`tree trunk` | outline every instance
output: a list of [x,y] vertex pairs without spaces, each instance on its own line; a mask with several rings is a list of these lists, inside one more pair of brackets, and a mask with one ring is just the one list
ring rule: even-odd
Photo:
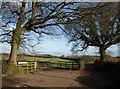
[[11,50],[9,60],[13,65],[14,63],[16,67],[17,65],[17,59],[16,61],[17,57],[17,53],[18,49],[17,43],[12,43],[11,46]]
[[9,62],[15,65],[16,67],[17,65],[17,55],[20,43],[21,39],[21,35],[25,32],[26,29],[25,28],[21,28],[20,31],[16,30],[13,32],[13,34],[11,46],[11,50],[9,60]]
[[11,46],[11,50],[9,60],[10,63],[16,66],[17,66],[17,56],[19,46],[18,48],[18,42],[17,44],[18,40],[17,42],[18,38],[17,35],[13,33],[13,36]]
[[104,61],[105,55],[106,55],[105,51],[104,46],[101,46],[100,49],[100,61]]
[[10,74],[8,75],[18,74],[20,71],[18,67],[17,66],[17,54],[19,46],[18,39],[19,41],[18,35],[13,32],[13,34],[11,46],[11,50],[10,54],[9,59],[6,64],[5,67],[5,69],[3,73],[8,74],[6,75]]
[[20,44],[22,34],[27,30],[24,28],[22,28],[18,30],[16,29],[14,30],[12,39],[11,48],[10,56],[5,69],[5,73],[8,74],[13,74],[11,75],[21,73],[21,70],[23,73],[23,70],[19,69],[19,67],[17,65],[17,55]]

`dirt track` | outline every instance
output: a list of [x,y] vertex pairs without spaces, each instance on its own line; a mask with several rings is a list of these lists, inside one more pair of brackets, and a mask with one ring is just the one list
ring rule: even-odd
[[98,73],[87,72],[85,71],[83,72],[79,71],[59,70],[51,70],[49,71],[44,71],[39,74],[31,74],[21,75],[15,76],[3,77],[3,87],[65,87],[66,89],[70,89],[72,87],[86,87],[94,89],[94,87],[106,87],[107,85],[107,84],[104,78]]
[[[22,82],[20,83],[25,84],[29,86],[30,85],[32,87],[69,87],[73,86],[71,84],[75,85],[72,83],[76,82],[76,87],[80,85],[78,83],[77,85],[76,78],[77,77],[81,74],[79,73],[81,72],[77,71],[61,70],[53,70],[51,71],[44,71],[39,74],[30,74],[15,76],[16,77],[11,76],[3,78],[3,86],[5,87],[9,87],[10,85],[6,85],[6,80],[12,80]],[[17,82],[14,86],[18,86],[21,84],[17,84]],[[13,83],[12,85],[13,87]],[[82,84],[81,86],[83,86]]]

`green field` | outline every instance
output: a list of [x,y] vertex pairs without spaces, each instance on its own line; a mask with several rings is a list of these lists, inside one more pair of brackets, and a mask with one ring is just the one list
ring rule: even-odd
[[[25,56],[21,55],[23,56],[18,56],[17,60],[18,58],[18,61],[36,61],[47,62],[53,67],[67,68],[77,68],[80,66],[78,65],[77,65],[76,61],[63,59],[59,58],[49,58],[39,57],[31,56],[27,56],[23,55]],[[5,60],[7,60],[9,57],[9,55],[2,55],[2,59]]]
[[[70,60],[69,60],[58,58],[46,58],[42,57],[28,56],[18,56],[17,60],[20,61],[36,61],[49,62],[60,62],[58,61],[65,62],[74,62],[76,61]],[[2,55],[2,59],[4,60],[8,60],[9,56],[10,55]]]

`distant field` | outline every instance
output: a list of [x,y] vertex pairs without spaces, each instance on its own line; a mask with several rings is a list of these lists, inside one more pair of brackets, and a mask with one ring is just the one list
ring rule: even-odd
[[[18,56],[18,61],[35,61],[48,62],[51,66],[55,67],[66,68],[76,68],[76,69],[80,66],[76,64],[76,61],[64,59],[58,58],[46,58],[42,57],[28,56]],[[10,55],[2,55],[2,59],[4,60],[8,60],[9,56]]]
[[[23,56],[18,56],[17,60],[18,58],[18,61],[26,60],[24,61],[48,61],[52,62],[55,61],[53,62],[62,61],[66,61],[70,62],[68,61],[73,62],[75,61],[71,60],[70,60],[58,58],[52,58],[38,57],[34,56],[22,55]],[[95,59],[99,60],[99,57],[89,56],[82,56],[79,58],[83,61],[94,61]],[[120,58],[111,57],[108,57],[104,60],[110,61],[114,61],[112,62],[120,60]],[[2,55],[2,59],[3,60],[8,60],[9,56],[10,55],[6,54],[4,55],[3,53],[3,56],[1,53],[0,56]]]
[[[17,59],[19,60],[17,61],[35,61],[48,62],[51,66],[55,67],[66,68],[76,68],[76,70],[79,66],[79,63],[75,62],[77,61],[64,59],[58,58],[53,58],[55,57],[51,58],[48,58],[35,56],[23,55],[20,56],[20,54]],[[87,63],[88,62],[92,62],[95,60],[93,59],[98,59],[98,57],[86,56],[82,56],[80,59],[85,62]],[[112,61],[113,62],[118,61],[118,58],[114,58],[110,57],[106,60]],[[8,60],[9,56],[8,54],[6,55],[2,55],[2,60]]]
[[[58,61],[65,62],[76,62],[72,60],[68,60],[59,58],[46,58],[42,57],[28,56],[18,56],[17,60],[18,58],[18,61],[36,61],[49,62],[60,62]],[[8,60],[9,56],[10,55],[2,55],[2,59],[4,60]]]

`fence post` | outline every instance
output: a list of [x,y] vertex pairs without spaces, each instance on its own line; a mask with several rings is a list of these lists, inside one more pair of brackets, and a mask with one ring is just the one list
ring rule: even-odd
[[72,62],[72,69],[74,69],[74,62]]
[[37,64],[35,60],[34,65],[34,69],[38,68],[37,67]]
[[27,73],[29,73],[29,72],[28,69],[29,71],[28,66],[29,64],[27,62]]
[[84,62],[82,60],[80,63],[80,70],[83,70],[84,68]]
[[32,67],[32,62],[30,62],[29,68],[29,72],[32,72],[32,68],[31,65]]

